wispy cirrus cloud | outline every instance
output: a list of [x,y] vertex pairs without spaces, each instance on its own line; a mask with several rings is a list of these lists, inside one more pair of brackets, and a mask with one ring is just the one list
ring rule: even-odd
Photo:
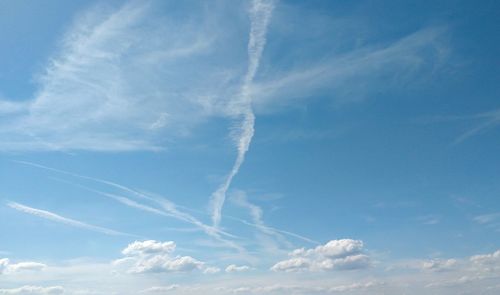
[[61,41],[60,49],[49,61],[44,71],[37,77],[39,88],[32,98],[20,103],[0,99],[0,113],[8,114],[0,129],[0,133],[4,139],[0,145],[0,150],[84,150],[107,151],[160,150],[166,134],[181,134],[190,126],[211,112],[209,100],[216,95],[215,90],[225,83],[226,70],[204,61],[204,55],[210,52],[217,34],[210,23],[212,16],[205,13],[203,5],[191,13],[199,16],[196,22],[190,19],[173,24],[171,17],[154,14],[156,1],[132,1],[117,9],[102,5],[88,10],[71,26]]
[[31,207],[14,202],[8,202],[7,205],[11,208],[21,212],[60,223],[70,226],[92,231],[102,233],[107,235],[128,236],[135,236],[130,234],[121,232],[106,228],[89,224],[84,222],[61,216],[52,212]]
[[454,140],[452,144],[458,144],[472,137],[480,134],[484,132],[488,129],[494,128],[496,126],[500,124],[500,109],[495,110],[478,114],[461,119],[476,119],[481,120],[479,124],[463,133]]
[[232,203],[240,207],[248,209],[253,222],[249,222],[243,219],[231,216],[226,216],[228,219],[237,221],[246,225],[253,227],[258,230],[257,239],[264,247],[267,251],[276,252],[282,252],[280,245],[283,245],[287,248],[292,248],[291,243],[283,236],[285,235],[314,244],[318,244],[320,243],[306,237],[287,231],[277,229],[266,225],[263,219],[263,212],[262,208],[250,202],[247,197],[245,192],[237,190],[230,195],[230,199]]
[[488,214],[485,214],[476,216],[472,219],[476,222],[480,224],[486,224],[491,223],[500,219],[500,213],[492,213]]
[[473,114],[463,115],[444,115],[425,118],[421,121],[425,123],[448,122],[467,122],[467,124],[472,126],[467,129],[453,139],[451,144],[456,145],[460,144],[468,140],[473,137],[475,137],[497,127],[500,123],[500,109],[494,109],[492,110]]
[[[292,66],[283,68],[278,65],[266,64],[266,71],[256,78],[266,40],[267,29],[275,3],[270,0],[254,0],[250,6],[250,39],[246,40],[234,33],[218,14],[228,13],[217,6],[194,5],[190,11],[191,17],[180,20],[174,15],[159,16],[155,11],[156,2],[130,2],[118,8],[100,6],[83,13],[61,39],[60,48],[47,63],[44,71],[37,76],[38,90],[23,102],[16,102],[0,99],[0,113],[4,114],[0,131],[0,150],[21,151],[32,150],[39,151],[54,150],[58,151],[81,150],[105,151],[162,150],[171,139],[189,134],[194,126],[213,117],[221,117],[235,122],[232,134],[238,150],[236,160],[225,180],[212,195],[212,211],[214,224],[218,223],[226,192],[243,161],[254,132],[255,113],[267,113],[284,105],[294,104],[297,99],[309,97],[322,90],[332,90],[332,98],[346,101],[359,100],[387,84],[386,75],[398,76],[398,81],[403,83],[442,64],[448,53],[445,35],[448,30],[444,27],[429,27],[384,44],[366,44],[341,53],[323,53],[306,62],[294,62]],[[247,64],[242,54],[234,54],[234,47],[247,41]],[[241,20],[237,25],[243,27],[246,21]],[[297,46],[287,46],[292,53]],[[285,16],[277,21],[288,22]]]
[[[269,71],[253,84],[252,91],[256,112],[267,112],[303,102],[302,99],[312,97],[328,89],[330,100],[344,103],[361,101],[373,93],[389,86],[396,89],[409,79],[418,77],[422,72],[430,72],[445,65],[449,54],[446,38],[448,30],[445,26],[423,28],[394,41],[383,44],[368,44],[349,51],[323,56],[307,62],[300,62],[285,70]],[[398,79],[388,79],[397,73]]]
[[[123,185],[111,181],[83,175],[31,162],[15,160],[13,162],[69,176],[76,178],[88,180],[106,185],[138,199],[149,203],[140,202],[136,200],[117,194],[99,190],[74,182],[57,178],[54,179],[83,189],[90,192],[109,198],[122,204],[133,208],[153,214],[173,218],[191,224],[209,236],[221,241],[226,246],[237,250],[241,252],[245,252],[243,247],[230,239],[237,239],[240,238],[224,230],[206,224],[197,218],[193,216],[171,201],[160,196],[150,193],[144,193]],[[263,222],[262,217],[263,212],[261,208],[249,202],[242,191],[235,191],[231,199],[238,205],[249,209],[252,216],[253,222],[250,222],[243,219],[228,215],[227,218],[256,229],[263,233],[277,237],[288,246],[291,246],[287,241],[283,239],[284,235],[316,245],[321,243],[305,236],[292,232],[275,228],[267,225]]]

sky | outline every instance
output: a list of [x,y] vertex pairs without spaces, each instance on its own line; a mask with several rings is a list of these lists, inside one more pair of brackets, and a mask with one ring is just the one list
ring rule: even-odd
[[455,0],[313,1],[286,0],[186,1],[0,0],[0,294],[410,294],[498,294],[500,290],[500,139],[500,65],[499,2]]

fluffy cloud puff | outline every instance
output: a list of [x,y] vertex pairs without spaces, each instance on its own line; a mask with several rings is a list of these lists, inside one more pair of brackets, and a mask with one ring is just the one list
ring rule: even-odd
[[172,241],[164,242],[160,242],[152,240],[148,240],[146,241],[136,241],[128,245],[122,252],[126,257],[115,261],[114,266],[125,265],[130,266],[127,272],[134,273],[165,272],[187,272],[204,268],[204,263],[195,259],[190,256],[174,256],[170,255],[175,251],[176,244]]
[[136,241],[128,245],[121,253],[128,256],[137,255],[160,254],[164,254],[173,252],[176,248],[176,244],[172,241],[162,242],[157,242],[153,240],[149,240],[145,241]]
[[485,265],[500,264],[500,250],[498,250],[494,252],[495,253],[481,255],[477,255],[473,256],[470,258],[471,262],[478,264]]
[[324,271],[335,270],[358,269],[365,268],[370,265],[370,258],[366,255],[362,253],[363,247],[363,242],[359,240],[344,239],[332,240],[324,245],[317,246],[316,248],[308,249],[303,248],[297,249],[289,253],[290,258],[279,262],[274,265],[270,270],[277,271],[291,272],[302,271]]
[[47,265],[41,263],[35,262],[29,262],[11,263],[9,259],[7,258],[2,258],[4,259],[0,259],[0,274],[9,273],[13,273],[23,271],[39,271],[45,268],[46,266]]
[[490,272],[493,271],[499,271],[500,269],[500,250],[498,250],[490,254],[475,255],[470,257],[470,262],[476,267],[482,270]]
[[239,266],[232,264],[228,266],[227,266],[225,270],[228,273],[244,272],[250,270],[250,267],[245,265]]

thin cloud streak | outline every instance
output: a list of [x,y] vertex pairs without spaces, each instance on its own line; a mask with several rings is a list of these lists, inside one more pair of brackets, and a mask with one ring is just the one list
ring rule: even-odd
[[241,191],[236,191],[231,197],[231,201],[235,204],[241,207],[248,209],[253,221],[253,223],[247,221],[239,218],[233,217],[227,217],[231,219],[252,227],[256,228],[263,233],[269,236],[273,236],[277,238],[286,244],[286,246],[291,246],[289,242],[283,237],[283,234],[294,237],[313,244],[321,244],[318,242],[303,236],[293,233],[286,231],[280,230],[270,227],[266,225],[263,219],[263,212],[262,208],[250,202],[247,198],[245,192]]
[[496,110],[491,112],[489,112],[476,115],[468,118],[478,118],[483,119],[483,122],[477,126],[465,132],[459,136],[453,141],[453,145],[459,144],[466,140],[483,132],[487,129],[492,128],[500,124],[500,109]]
[[237,143],[238,153],[234,164],[229,174],[225,180],[211,196],[212,220],[214,227],[218,227],[220,223],[222,215],[222,210],[226,197],[227,190],[230,186],[233,179],[237,174],[245,159],[245,156],[249,148],[254,133],[255,117],[252,107],[252,99],[251,90],[252,84],[259,65],[261,56],[266,42],[266,35],[267,29],[274,7],[273,1],[259,0],[254,0],[249,12],[250,16],[251,26],[248,45],[248,56],[249,60],[247,72],[244,79],[241,91],[233,107],[235,114],[243,117],[241,124],[237,128],[235,137]]
[[52,212],[44,210],[34,208],[27,206],[14,202],[8,202],[7,205],[11,208],[21,212],[60,223],[79,228],[101,233],[108,235],[121,236],[127,236],[138,237],[135,235],[129,234],[117,231],[102,227],[89,224],[79,221],[61,216]]
[[[174,218],[185,222],[195,226],[209,236],[221,242],[230,248],[235,249],[240,252],[246,252],[245,249],[236,243],[223,238],[223,236],[230,238],[237,239],[240,238],[223,230],[208,225],[189,214],[178,210],[178,206],[172,202],[158,196],[149,196],[150,194],[142,193],[120,184],[105,180],[83,175],[31,162],[19,160],[11,160],[12,162],[36,168],[54,172],[107,185],[138,197],[144,200],[151,201],[161,206],[160,209],[135,201],[129,198],[91,188],[81,184],[57,178],[52,178],[58,181],[67,183],[97,194],[110,198],[127,206],[150,213],[162,216]],[[309,243],[319,245],[320,242],[292,232],[275,228],[264,224],[257,224],[227,214],[227,218],[251,227],[256,228],[264,232],[276,234],[278,233],[290,236]],[[205,212],[189,208],[185,209],[199,213]]]
[[314,62],[300,64],[284,72],[267,73],[262,81],[256,81],[252,88],[253,104],[257,112],[272,112],[283,107],[296,104],[302,100],[326,89],[333,92],[332,99],[341,102],[351,102],[360,101],[382,87],[386,87],[388,82],[395,82],[394,86],[399,86],[398,81],[385,81],[380,84],[380,77],[388,73],[396,73],[405,80],[415,77],[415,81],[428,66],[438,69],[443,66],[447,58],[447,46],[446,39],[447,27],[435,26],[421,29],[400,39],[384,45],[367,45],[342,54],[335,54]]
[[291,232],[274,228],[266,225],[262,225],[249,222],[243,219],[238,218],[231,216],[225,216],[229,219],[230,219],[234,220],[251,227],[257,228],[265,232],[271,232],[280,233],[286,235],[305,241],[309,243],[318,245],[321,244],[320,242],[301,235]]
[[233,238],[237,238],[237,237],[222,230],[205,224],[189,214],[178,210],[176,204],[159,196],[151,196],[140,192],[120,184],[105,180],[78,174],[26,161],[22,161],[14,160],[13,162],[63,174],[82,179],[84,179],[103,184],[113,187],[127,193],[129,193],[139,198],[153,202],[160,206],[162,210],[145,205],[124,197],[91,189],[78,184],[73,184],[78,186],[113,199],[126,205],[138,209],[165,216],[169,216],[196,226],[203,230],[208,235],[223,243],[227,246],[241,252],[245,252],[244,248],[231,241],[224,239],[221,235],[227,236]]

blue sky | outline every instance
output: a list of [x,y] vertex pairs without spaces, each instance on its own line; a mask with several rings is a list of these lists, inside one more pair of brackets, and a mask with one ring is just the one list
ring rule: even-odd
[[500,136],[498,3],[494,1],[245,1],[21,1],[0,1],[0,294],[344,294],[498,294],[500,286],[500,176],[498,150]]

